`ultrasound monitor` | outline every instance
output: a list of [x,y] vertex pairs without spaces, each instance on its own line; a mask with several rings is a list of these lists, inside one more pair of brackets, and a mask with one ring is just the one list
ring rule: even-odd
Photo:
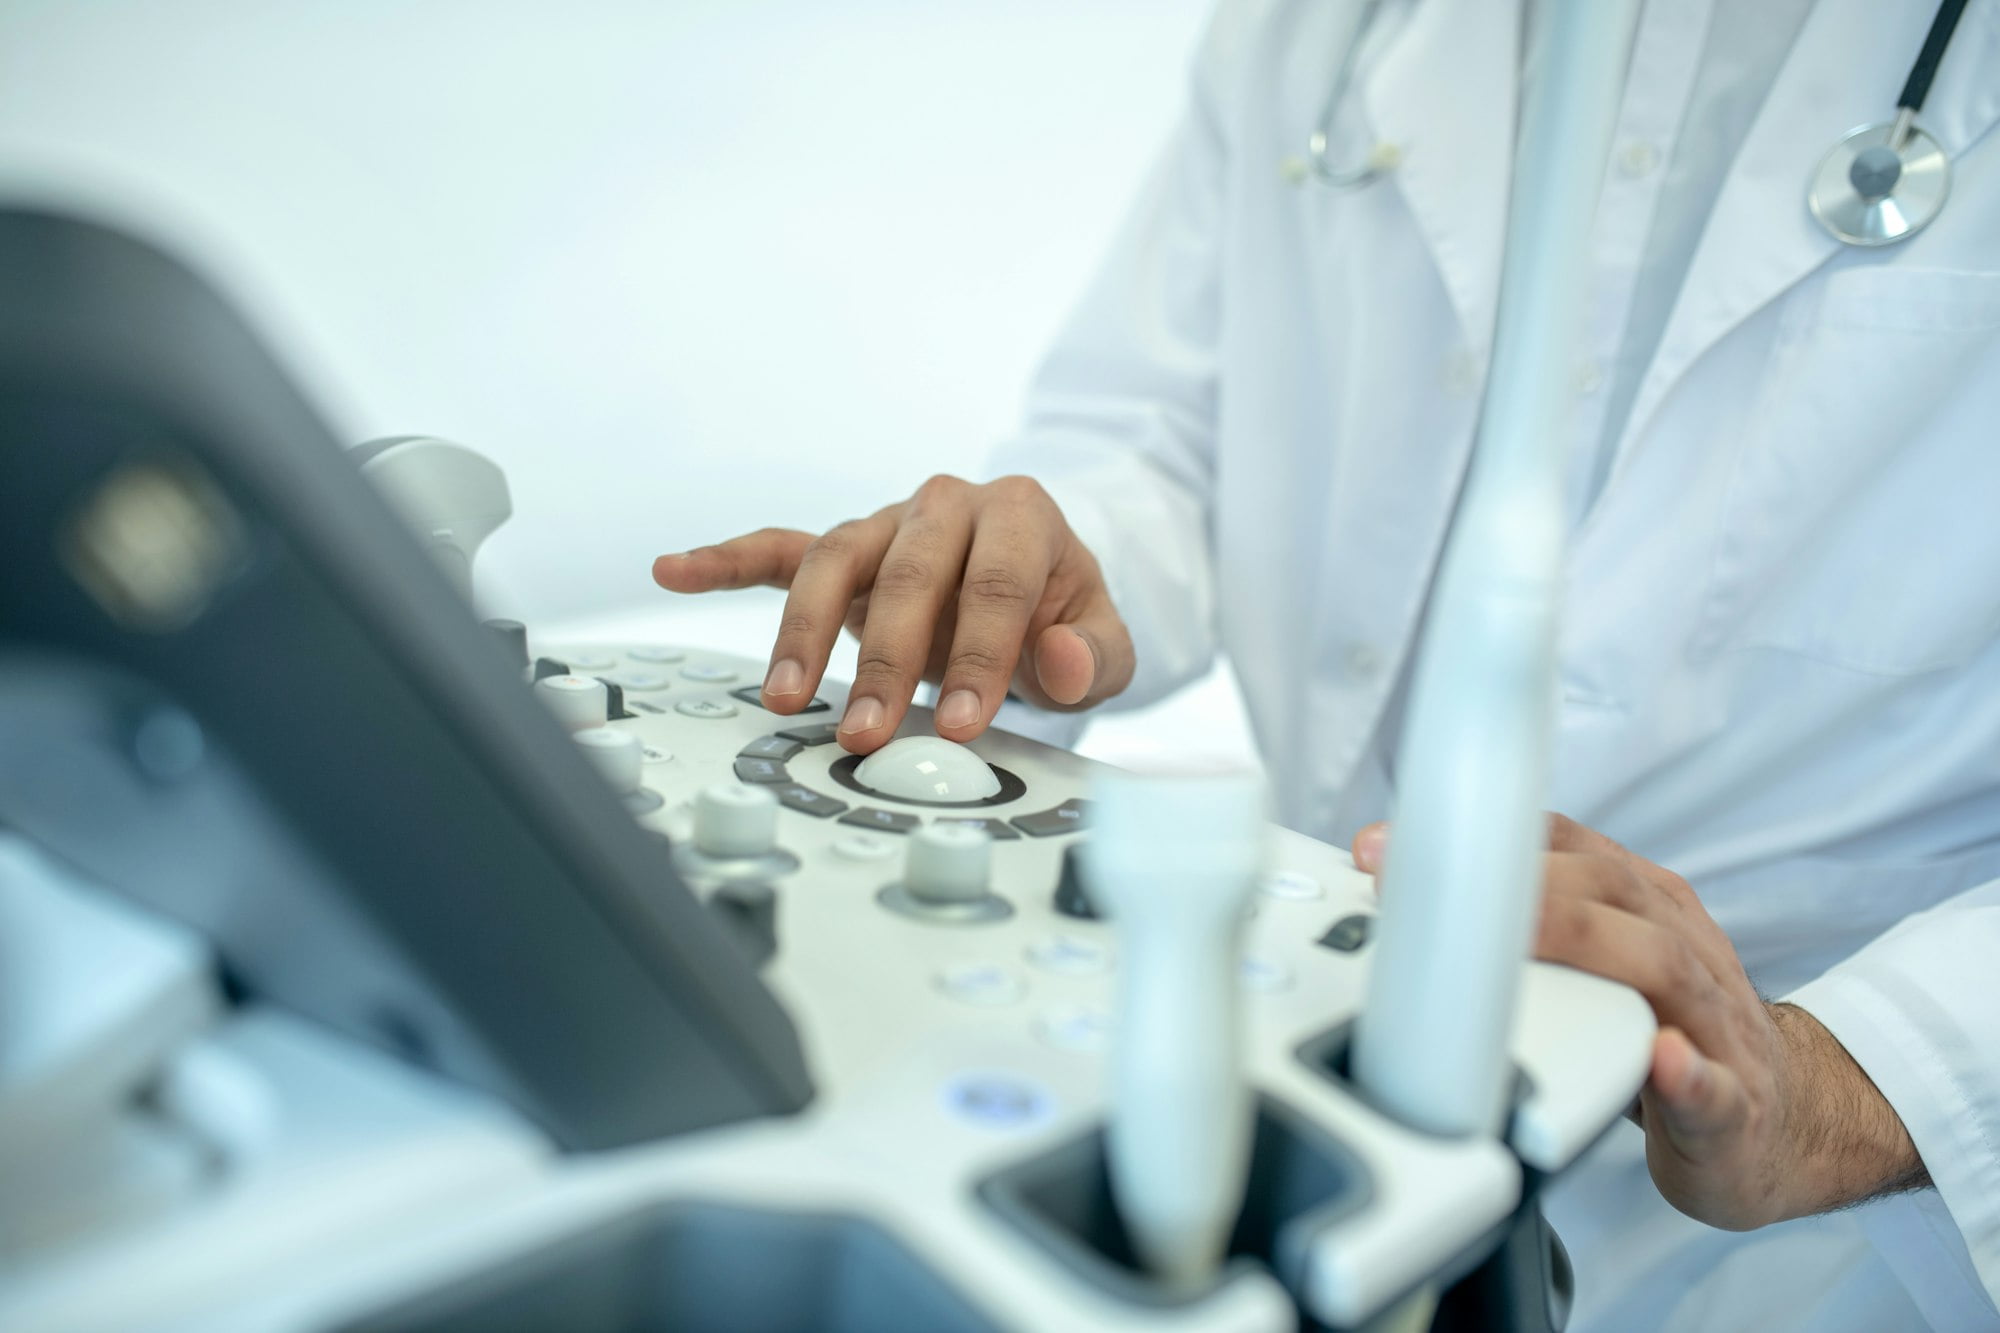
[[638,827],[422,550],[363,479],[300,392],[235,311],[184,266],[126,234],[49,212],[0,211],[0,819],[116,890],[197,927],[214,942],[228,982],[242,996],[283,1006],[511,1104],[567,1150],[605,1149],[804,1106],[812,1092],[794,1027],[725,931],[678,880],[665,842]]

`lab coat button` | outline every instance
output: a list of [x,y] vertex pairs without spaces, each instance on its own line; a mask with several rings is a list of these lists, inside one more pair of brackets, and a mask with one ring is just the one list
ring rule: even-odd
[[1380,670],[1382,664],[1380,655],[1372,645],[1358,641],[1348,645],[1343,656],[1346,669],[1349,675],[1356,680],[1364,680],[1373,676]]
[[1587,361],[1578,368],[1575,378],[1575,390],[1581,396],[1587,396],[1594,393],[1602,386],[1603,374],[1601,366],[1596,361]]
[[1627,177],[1635,179],[1648,175],[1658,166],[1660,156],[1656,146],[1640,139],[1625,143],[1618,151],[1617,161],[1620,172]]
[[1442,380],[1444,391],[1451,397],[1464,398],[1473,396],[1479,390],[1479,367],[1475,358],[1469,351],[1461,350],[1449,356],[1443,371]]

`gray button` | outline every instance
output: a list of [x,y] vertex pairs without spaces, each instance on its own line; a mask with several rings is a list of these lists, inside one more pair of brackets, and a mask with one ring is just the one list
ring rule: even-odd
[[616,667],[616,658],[593,652],[571,653],[567,659],[572,671],[578,673],[603,671]]
[[711,720],[733,717],[738,711],[735,705],[723,700],[704,698],[680,700],[675,706],[676,711],[686,716]]
[[1342,952],[1354,952],[1366,945],[1372,935],[1373,915],[1365,913],[1355,913],[1336,921],[1317,941],[1320,945]]
[[1019,840],[1021,835],[1011,826],[1004,821],[996,818],[972,817],[948,817],[935,820],[938,825],[976,828],[986,833],[994,840]]
[[695,663],[681,668],[680,675],[687,680],[703,683],[723,683],[736,679],[738,674],[734,669],[716,664]]
[[626,691],[651,691],[669,688],[670,680],[664,673],[645,671],[634,671],[623,673],[614,678]]
[[672,663],[684,660],[686,651],[678,647],[668,646],[643,646],[630,648],[627,654],[635,660],[654,663]]
[[768,759],[779,762],[788,761],[804,748],[800,742],[779,736],[766,736],[753,741],[743,747],[739,752],[739,757]]
[[848,808],[845,803],[823,795],[805,786],[795,783],[772,787],[781,805],[786,808],[818,818],[823,818],[838,814]]
[[1073,798],[1050,810],[1014,818],[1011,823],[1023,832],[1036,837],[1054,836],[1078,831],[1088,826],[1089,801],[1079,798]]
[[820,723],[803,725],[784,729],[775,734],[781,737],[797,742],[804,746],[811,747],[833,742],[837,739],[838,723]]
[[[730,691],[731,696],[751,705],[762,707],[760,685],[750,685]],[[809,704],[798,710],[799,715],[827,711],[831,706],[825,701],[815,697]]]
[[735,776],[741,781],[754,784],[777,784],[790,782],[791,778],[784,764],[775,760],[747,756],[738,758],[734,765]]
[[867,828],[878,832],[907,833],[918,825],[919,821],[916,816],[876,808],[862,807],[851,811],[840,819],[839,823]]

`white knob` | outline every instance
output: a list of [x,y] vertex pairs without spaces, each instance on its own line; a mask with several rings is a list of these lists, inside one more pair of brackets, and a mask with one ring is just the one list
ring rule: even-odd
[[608,693],[603,682],[595,678],[572,675],[548,676],[537,682],[536,691],[562,724],[572,731],[602,727],[607,722],[609,709]]
[[695,846],[704,855],[721,858],[753,857],[770,852],[774,846],[778,801],[767,787],[725,782],[704,788],[697,797],[694,816]]
[[934,823],[915,830],[910,836],[903,882],[911,896],[922,902],[937,905],[978,901],[986,896],[990,876],[991,838],[982,828]]
[[644,760],[643,747],[636,734],[606,726],[601,726],[574,732],[574,739],[617,794],[623,796],[638,791],[641,785]]

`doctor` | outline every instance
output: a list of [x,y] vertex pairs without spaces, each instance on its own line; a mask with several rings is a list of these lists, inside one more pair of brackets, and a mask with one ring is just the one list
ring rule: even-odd
[[[1948,206],[1922,233],[1882,249],[1843,246],[1807,210],[1803,187],[1828,148],[1853,126],[1885,119],[1935,13],[1928,0],[1647,0],[1635,36],[1591,253],[1594,304],[1576,357],[1570,548],[1553,804],[1577,820],[1555,822],[1540,951],[1637,984],[1664,1022],[1639,1128],[1617,1131],[1553,1196],[1549,1210],[1579,1263],[1581,1330],[1999,1328],[2000,1321],[2000,760],[2000,0],[1970,0],[1920,117],[1955,172]],[[938,730],[963,741],[987,727],[1009,691],[1047,709],[1148,702],[1202,674],[1220,647],[1233,659],[1286,822],[1378,860],[1394,784],[1405,684],[1435,562],[1465,468],[1491,340],[1528,0],[1228,0],[1201,45],[1187,113],[1096,282],[1043,368],[999,481],[932,480],[906,501],[817,535],[769,530],[657,562],[657,581],[680,593],[767,583],[791,588],[764,694],[781,713],[809,700],[843,622],[863,641],[842,740],[863,752],[889,739],[921,678],[939,682]],[[1383,168],[1367,184],[1328,189],[1303,151],[1317,120],[1331,159]],[[1349,50],[1355,74],[1327,109]]]

